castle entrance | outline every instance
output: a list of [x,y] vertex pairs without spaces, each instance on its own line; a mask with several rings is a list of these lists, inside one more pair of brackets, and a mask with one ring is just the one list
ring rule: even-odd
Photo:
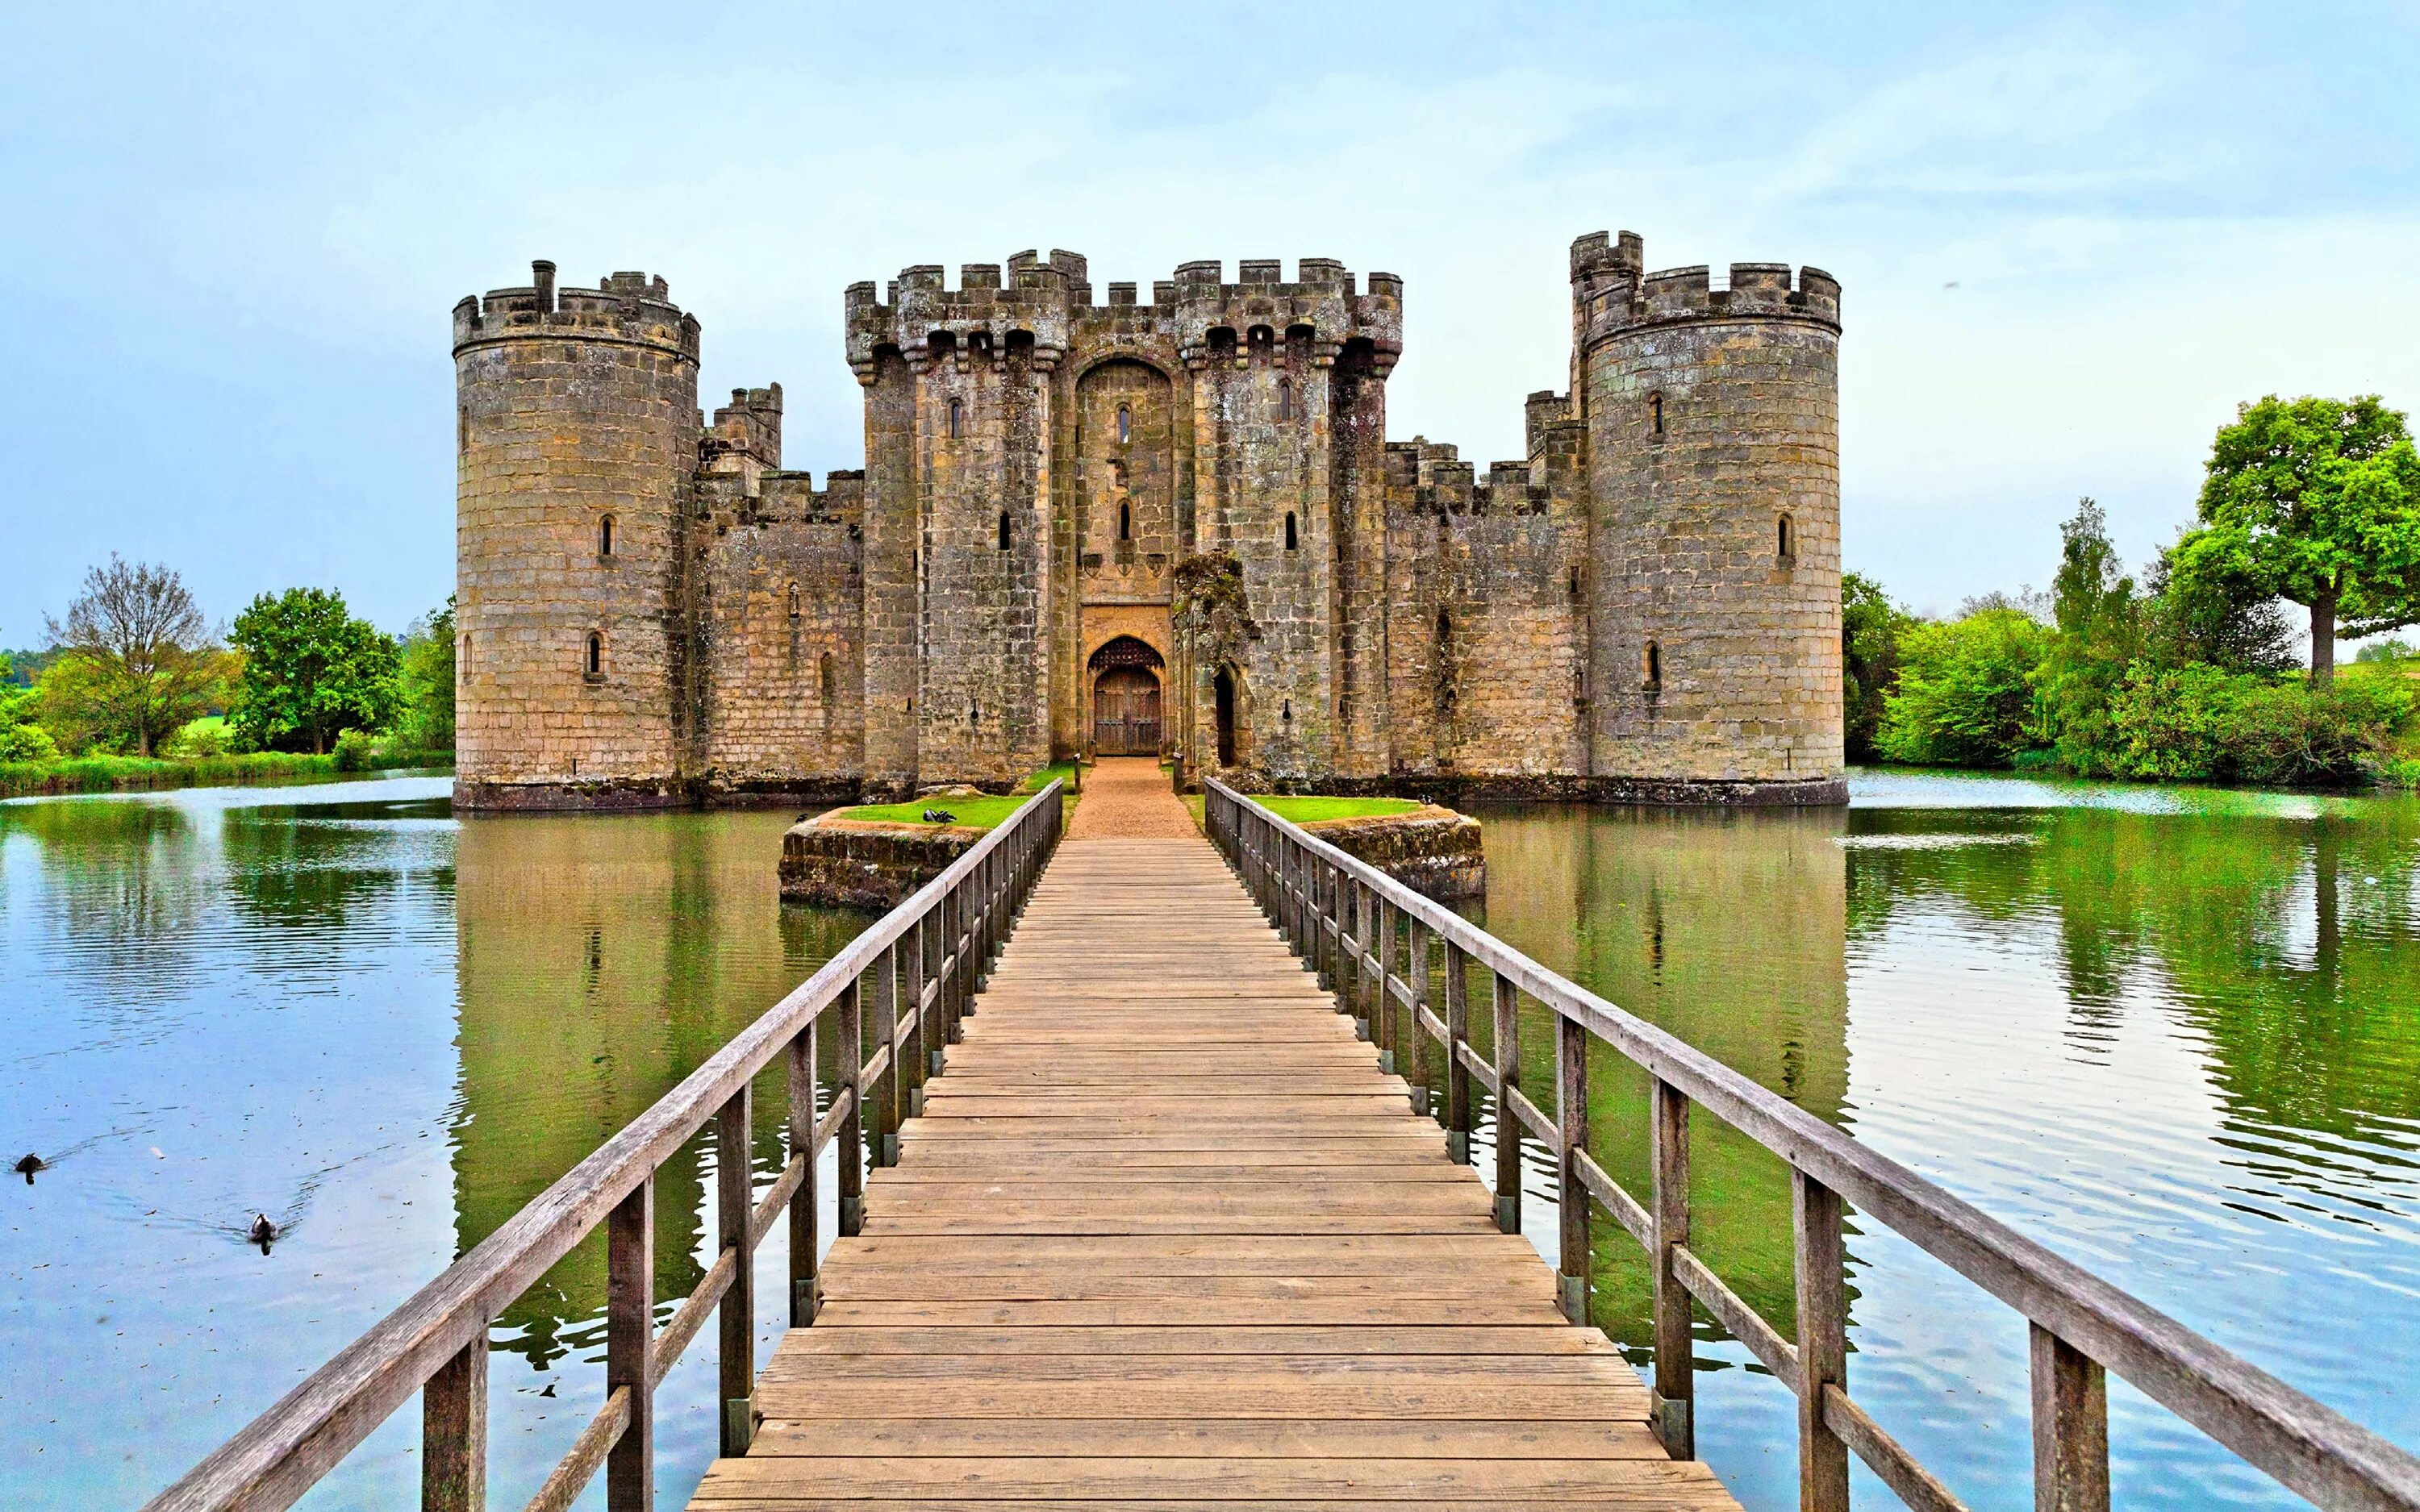
[[1156,755],[1160,748],[1162,729],[1161,692],[1162,659],[1157,652],[1135,637],[1120,636],[1101,647],[1090,659],[1089,670],[1093,677],[1094,748],[1097,755]]

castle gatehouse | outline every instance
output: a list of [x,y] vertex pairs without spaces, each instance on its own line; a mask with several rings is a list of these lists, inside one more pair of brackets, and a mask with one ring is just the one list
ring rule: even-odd
[[1734,263],[1719,290],[1704,266],[1647,272],[1638,236],[1586,235],[1572,245],[1573,346],[1568,388],[1528,396],[1525,457],[1478,470],[1450,445],[1386,440],[1386,380],[1403,353],[1403,283],[1321,260],[1184,264],[1169,281],[1094,285],[1085,257],[1063,251],[964,266],[954,288],[937,265],[845,290],[846,358],[865,393],[864,469],[814,475],[783,468],[781,386],[737,390],[708,423],[696,402],[701,328],[657,276],[615,272],[595,288],[556,287],[553,270],[458,304],[458,804],[469,810],[895,795],[947,781],[1000,788],[1070,754],[1154,752],[1233,783],[1347,793],[1388,789],[1667,802],[1842,802],[1836,280],[1813,268]]

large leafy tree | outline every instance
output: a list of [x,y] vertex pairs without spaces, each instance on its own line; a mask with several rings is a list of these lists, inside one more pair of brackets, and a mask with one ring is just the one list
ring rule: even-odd
[[1847,756],[1854,761],[1871,761],[1877,758],[1876,738],[1882,720],[1885,698],[1898,676],[1900,638],[1918,622],[1891,602],[1880,582],[1851,571],[1841,576],[1844,681],[1844,736]]
[[2401,412],[2387,409],[2376,395],[2340,401],[2311,396],[2284,401],[2273,395],[2241,408],[2237,421],[2216,432],[2198,504],[2199,527],[2182,536],[2170,553],[2173,576],[2201,581],[2233,581],[2257,594],[2303,604],[2310,610],[2310,681],[2323,687],[2333,679],[2334,643],[2339,630],[2360,636],[2420,622],[2420,467]]
[[40,682],[43,721],[73,748],[128,748],[144,757],[224,695],[227,659],[190,592],[172,569],[150,563],[129,564],[114,555],[107,566],[92,568],[64,619],[46,622],[54,658]]
[[396,731],[414,751],[450,751],[455,747],[456,690],[455,603],[451,595],[442,608],[408,627],[400,646],[401,711]]
[[346,729],[381,730],[395,715],[399,702],[397,645],[369,623],[351,616],[340,593],[299,587],[278,595],[260,594],[235,620],[231,639],[245,658],[233,712],[234,724],[244,740],[258,746],[306,745],[314,753],[324,753],[337,735]]
[[2036,681],[2040,727],[2069,768],[2086,773],[2106,769],[2116,740],[2110,707],[2130,666],[2144,647],[2142,602],[2107,532],[2105,514],[2089,497],[2079,500],[2076,513],[2061,526],[2061,561],[2051,590],[2051,610],[2057,634]]

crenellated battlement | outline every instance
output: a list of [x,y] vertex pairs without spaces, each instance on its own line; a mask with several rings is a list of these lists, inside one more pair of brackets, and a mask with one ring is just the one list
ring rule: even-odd
[[457,354],[473,347],[507,340],[568,338],[656,347],[694,362],[699,356],[700,323],[670,301],[666,279],[636,271],[613,272],[601,281],[599,288],[557,287],[552,261],[534,261],[532,285],[493,289],[484,297],[467,296],[453,308],[453,349]]
[[944,357],[958,361],[1006,353],[1014,336],[1031,340],[1037,366],[1053,366],[1068,347],[1070,321],[1095,316],[1146,317],[1171,338],[1188,366],[1202,367],[1233,344],[1236,361],[1249,363],[1258,342],[1264,350],[1306,332],[1314,364],[1327,365],[1353,341],[1365,342],[1382,372],[1401,354],[1402,282],[1392,273],[1371,272],[1361,292],[1341,260],[1312,256],[1298,260],[1296,280],[1288,283],[1279,259],[1245,259],[1238,264],[1236,283],[1224,282],[1224,264],[1215,259],[1181,264],[1172,279],[1153,282],[1151,304],[1140,303],[1139,283],[1109,284],[1106,303],[1096,303],[1086,257],[1056,249],[1045,262],[1034,250],[1016,254],[1002,264],[965,264],[953,288],[940,264],[905,268],[879,294],[872,280],[852,284],[844,294],[849,362],[862,381],[871,381],[877,353],[893,348],[916,368]]
[[1640,328],[1685,322],[1766,318],[1810,321],[1838,329],[1840,285],[1828,272],[1810,267],[1800,270],[1793,286],[1791,265],[1780,263],[1735,263],[1730,266],[1728,287],[1714,289],[1710,267],[1700,264],[1649,272],[1644,266],[1642,239],[1625,230],[1615,239],[1601,231],[1576,239],[1570,249],[1575,343],[1582,352],[1600,340]]
[[718,409],[707,430],[701,461],[707,465],[721,465],[728,459],[746,457],[771,471],[780,468],[782,432],[783,394],[780,383],[766,388],[732,390],[731,404]]

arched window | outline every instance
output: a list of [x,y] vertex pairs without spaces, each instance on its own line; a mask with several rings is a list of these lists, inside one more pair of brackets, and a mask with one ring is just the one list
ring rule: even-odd
[[599,633],[592,632],[587,636],[585,647],[585,676],[591,679],[602,679],[602,639]]
[[1777,517],[1776,533],[1777,557],[1781,565],[1788,566],[1794,561],[1795,544],[1792,519],[1791,516],[1784,514]]
[[793,579],[787,584],[786,598],[787,616],[793,620],[799,619],[801,614],[801,598],[798,583]]
[[1294,399],[1293,387],[1290,378],[1280,377],[1278,386],[1278,415],[1280,422],[1288,422],[1294,419]]
[[948,434],[951,439],[961,438],[963,419],[963,406],[960,400],[954,398],[950,402],[948,413]]
[[603,557],[612,557],[614,553],[614,517],[610,513],[599,517],[597,538],[597,553]]
[[1121,502],[1119,508],[1119,532],[1118,538],[1122,541],[1127,541],[1132,539],[1131,503],[1127,502]]
[[1121,403],[1116,413],[1117,440],[1122,446],[1131,442],[1131,410],[1129,406]]
[[1651,640],[1646,643],[1643,654],[1642,690],[1651,693],[1660,691],[1661,678],[1660,646],[1656,641]]
[[1000,551],[1007,551],[1012,548],[1011,517],[1008,512],[1003,511],[999,515],[997,543]]
[[1296,517],[1294,512],[1288,511],[1284,517],[1284,550],[1293,551],[1298,549],[1298,537]]
[[1664,400],[1659,392],[1648,396],[1648,406],[1651,432],[1655,438],[1665,435]]

